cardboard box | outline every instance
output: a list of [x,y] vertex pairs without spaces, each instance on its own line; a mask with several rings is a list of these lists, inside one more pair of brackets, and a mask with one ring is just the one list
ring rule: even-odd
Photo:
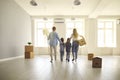
[[86,45],[86,42],[84,38],[83,38],[79,40],[78,41],[80,46]]
[[30,46],[26,45],[25,48],[25,52],[33,52],[33,46]]
[[92,67],[95,68],[101,68],[102,66],[102,58],[96,57],[92,59]]
[[32,52],[25,52],[25,59],[29,59],[34,58],[34,53]]
[[89,53],[88,56],[88,60],[92,60],[94,56],[94,54],[93,53]]

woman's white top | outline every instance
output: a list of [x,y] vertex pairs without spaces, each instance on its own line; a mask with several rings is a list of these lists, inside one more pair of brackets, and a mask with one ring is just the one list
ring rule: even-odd
[[75,41],[80,39],[84,36],[78,35],[78,37],[74,37],[74,35],[72,33],[71,37],[73,41]]

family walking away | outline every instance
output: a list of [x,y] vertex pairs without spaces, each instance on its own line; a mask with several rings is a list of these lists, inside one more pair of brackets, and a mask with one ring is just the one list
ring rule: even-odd
[[[56,31],[56,27],[54,26],[53,25],[52,32],[50,32],[48,37],[50,49],[50,56],[51,60],[50,61],[52,64],[53,60],[53,51],[54,53],[54,58],[56,62],[57,56],[56,52],[58,52],[56,50],[58,49],[56,49],[59,41],[60,53],[60,59],[62,63],[65,52],[66,49],[66,59],[69,63],[70,59],[70,53],[72,49],[72,53],[73,59],[71,60],[76,62],[77,61],[77,57],[79,48],[79,41],[78,43],[79,37],[83,38],[83,36],[79,35],[76,29],[77,28],[74,28],[72,33],[70,37],[68,38],[67,39],[66,43],[64,42],[64,38],[63,37],[60,39],[57,32]],[[72,45],[71,43],[72,40]]]

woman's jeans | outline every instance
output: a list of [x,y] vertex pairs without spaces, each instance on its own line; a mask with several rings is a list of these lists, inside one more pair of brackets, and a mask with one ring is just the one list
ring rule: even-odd
[[76,61],[78,52],[79,46],[79,45],[78,41],[73,41],[72,44],[72,49],[73,61],[75,59]]

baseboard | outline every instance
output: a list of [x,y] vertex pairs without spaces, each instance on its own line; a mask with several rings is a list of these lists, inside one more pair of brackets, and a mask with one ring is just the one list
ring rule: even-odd
[[0,59],[0,62],[5,61],[11,60],[19,58],[22,58],[24,56],[15,56],[17,57],[12,57],[8,58]]

